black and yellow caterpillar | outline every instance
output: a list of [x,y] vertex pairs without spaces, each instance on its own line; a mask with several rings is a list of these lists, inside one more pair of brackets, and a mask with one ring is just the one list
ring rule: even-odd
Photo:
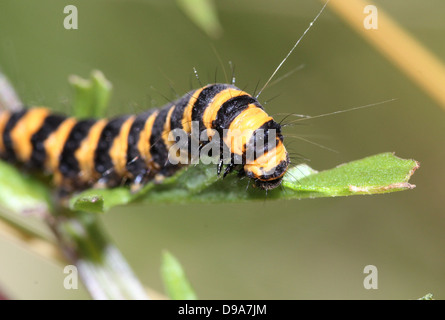
[[[29,108],[16,112],[0,111],[0,157],[11,162],[20,163],[28,168],[41,170],[53,175],[55,184],[60,188],[70,192],[96,185],[111,187],[126,181],[136,188],[152,180],[159,180],[174,173],[182,166],[172,164],[168,158],[168,150],[175,142],[168,139],[168,133],[174,129],[181,129],[190,136],[193,134],[192,121],[198,121],[200,131],[213,129],[222,137],[221,143],[229,148],[232,161],[227,164],[225,175],[235,169],[241,174],[254,180],[255,184],[262,189],[272,189],[279,186],[289,166],[289,156],[283,144],[281,126],[270,117],[254,97],[232,85],[226,84],[211,84],[188,93],[181,98],[159,109],[155,109],[136,115],[121,116],[111,119],[77,119],[53,113],[47,108],[41,107]],[[255,154],[251,161],[247,161],[246,145],[256,144],[260,140],[266,142],[271,130],[275,130],[275,144],[266,144],[261,152]],[[249,130],[251,133],[244,142],[230,142],[225,140],[224,130]],[[235,165],[234,158],[241,159],[241,165]],[[218,168],[219,175],[223,163],[221,158]],[[200,147],[204,146],[208,142],[200,142]]]

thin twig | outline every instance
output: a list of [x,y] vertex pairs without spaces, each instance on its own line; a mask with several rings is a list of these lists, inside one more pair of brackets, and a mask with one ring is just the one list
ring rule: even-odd
[[144,300],[148,299],[148,296],[122,255],[117,248],[113,245],[99,225],[97,215],[84,212],[76,212],[74,216],[66,209],[61,208],[56,219],[49,221],[51,228],[58,239],[61,248],[68,260],[75,264],[86,288],[93,298],[98,300],[107,299],[121,299]]
[[373,5],[372,1],[360,0],[336,0],[330,2],[329,7],[335,12],[365,39],[369,42],[383,55],[394,64],[431,97],[438,102],[441,107],[445,109],[445,92],[444,88],[445,80],[445,64],[426,48],[411,35],[394,21],[390,15],[385,12],[381,6],[375,7],[379,10],[377,12],[378,22],[377,29],[366,29],[364,26],[364,19],[366,15],[364,12],[364,8],[369,5]]

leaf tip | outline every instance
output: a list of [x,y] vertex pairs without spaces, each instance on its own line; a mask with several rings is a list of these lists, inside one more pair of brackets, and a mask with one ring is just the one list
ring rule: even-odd
[[168,295],[171,299],[178,300],[196,300],[197,297],[189,282],[181,265],[177,259],[168,251],[164,249],[162,253],[161,273],[166,290]]
[[410,171],[408,175],[408,178],[412,176],[416,170],[420,168],[420,162],[415,160],[412,160],[416,163],[415,164],[411,170]]
[[98,213],[102,213],[105,211],[104,204],[104,200],[102,196],[100,195],[92,195],[90,196],[85,196],[76,198],[72,198],[75,200],[72,200],[70,204],[70,208],[75,211],[85,211]]

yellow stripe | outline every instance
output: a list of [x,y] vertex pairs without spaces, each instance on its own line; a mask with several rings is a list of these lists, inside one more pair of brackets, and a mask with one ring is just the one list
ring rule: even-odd
[[[277,146],[272,150],[264,154],[250,163],[244,165],[244,170],[247,172],[252,172],[255,176],[257,178],[263,181],[267,181],[267,180],[259,178],[264,175],[271,174],[274,168],[275,168],[283,161],[287,161],[287,154],[286,150],[284,146],[278,138],[277,140]],[[273,179],[279,178],[285,174],[286,170],[284,170],[282,174],[278,177],[274,177]]]
[[191,133],[191,129],[192,113],[193,107],[203,89],[204,89],[208,86],[200,88],[193,93],[192,97],[190,97],[189,101],[185,109],[184,110],[182,122],[182,126],[183,130],[187,133]]
[[45,119],[49,113],[49,110],[45,108],[35,108],[29,110],[17,123],[11,131],[10,134],[14,151],[18,160],[25,162],[29,161],[32,153],[33,148],[31,143],[31,139],[34,133],[36,133],[42,126]]
[[115,171],[119,176],[123,177],[127,172],[126,167],[127,159],[128,137],[130,130],[132,124],[133,124],[135,118],[136,117],[132,116],[125,121],[121,127],[119,134],[114,140],[109,152],[110,157],[112,160]]
[[172,106],[169,111],[166,117],[166,120],[164,124],[164,130],[163,128],[162,138],[166,147],[169,148],[172,144],[173,146],[174,141],[169,141],[168,138],[169,134],[171,130],[171,116],[175,108],[175,106]]
[[72,129],[77,122],[74,118],[68,118],[61,123],[55,132],[52,133],[44,142],[44,146],[47,157],[45,161],[45,166],[48,170],[56,175],[59,173],[58,169],[60,157],[64,146],[69,135]]
[[218,93],[212,100],[209,105],[205,110],[203,116],[203,122],[207,129],[211,129],[212,123],[216,118],[218,112],[222,105],[231,98],[244,95],[249,95],[245,92],[237,89],[228,88]]
[[105,118],[96,122],[90,129],[86,138],[84,138],[79,147],[75,152],[75,157],[78,162],[79,166],[79,177],[84,181],[94,180],[98,177],[98,173],[95,171],[94,154],[101,135],[103,129],[106,125],[108,121]]
[[159,111],[152,113],[146,121],[144,128],[140,133],[139,142],[138,140],[137,147],[139,152],[142,158],[145,162],[148,168],[154,168],[158,169],[158,165],[152,161],[150,150],[151,146],[150,139],[154,122]]
[[5,127],[11,115],[10,112],[6,111],[2,111],[0,114],[0,153],[1,153],[5,152],[3,139],[3,135]]
[[230,147],[231,152],[235,154],[240,155],[244,154],[245,150],[244,146],[250,139],[254,131],[262,126],[266,122],[273,120],[265,111],[258,107],[253,104],[249,104],[248,108],[239,114],[231,123],[229,127],[228,135],[224,139],[225,144]]

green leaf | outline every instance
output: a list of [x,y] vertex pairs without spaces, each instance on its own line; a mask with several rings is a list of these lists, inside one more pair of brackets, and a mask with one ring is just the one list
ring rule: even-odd
[[123,205],[131,202],[148,203],[158,202],[165,203],[210,202],[228,202],[272,199],[295,199],[387,193],[411,189],[415,187],[407,182],[419,165],[416,161],[400,159],[391,153],[384,153],[341,165],[333,169],[320,172],[316,171],[304,164],[289,169],[283,180],[282,187],[267,192],[254,187],[249,179],[241,179],[235,174],[231,174],[224,179],[217,177],[215,165],[203,165],[191,166],[180,171],[173,176],[165,179],[161,184],[149,183],[139,193],[132,193],[128,187],[122,187],[111,189],[89,189],[73,197],[70,202],[70,209],[75,210],[82,210],[82,206],[90,199],[100,198],[103,202],[103,210],[107,210],[116,205]]
[[172,254],[167,251],[164,251],[162,256],[161,273],[165,288],[170,299],[177,300],[196,300],[197,298],[189,282],[186,277],[182,267],[179,262]]
[[76,211],[82,211],[94,213],[101,213],[105,211],[104,204],[103,196],[102,195],[94,194],[91,195],[85,194],[84,195],[78,198],[74,198],[75,200],[74,201],[71,197],[70,202],[75,201],[75,203],[71,204],[70,205],[71,208],[75,208]]
[[78,118],[97,118],[105,116],[105,111],[109,101],[112,87],[111,83],[106,79],[102,72],[96,70],[91,73],[90,79],[84,79],[75,75],[69,76],[69,81],[75,92],[73,104],[74,116]]
[[309,193],[310,197],[339,196],[343,196],[363,194],[375,194],[386,193],[414,188],[415,186],[407,183],[415,170],[419,168],[418,162],[411,160],[405,160],[397,157],[390,153],[383,153],[339,166],[333,169],[317,173],[310,174],[305,177],[296,179],[291,176],[297,174],[298,167],[290,170],[283,182],[284,187],[297,193]]
[[44,213],[52,210],[50,191],[43,183],[25,174],[17,168],[10,164],[2,161],[0,161],[0,206],[9,211],[20,214],[27,213]]
[[176,0],[178,7],[185,13],[187,17],[191,20],[209,36],[214,38],[218,38],[222,33],[222,27],[219,21],[216,8],[213,0]]
[[90,189],[83,192],[71,198],[69,202],[69,208],[74,211],[84,211],[100,213],[108,210],[115,206],[127,204],[132,201],[136,198],[136,194],[133,194],[128,188],[124,187],[118,187],[120,188],[106,189]]

